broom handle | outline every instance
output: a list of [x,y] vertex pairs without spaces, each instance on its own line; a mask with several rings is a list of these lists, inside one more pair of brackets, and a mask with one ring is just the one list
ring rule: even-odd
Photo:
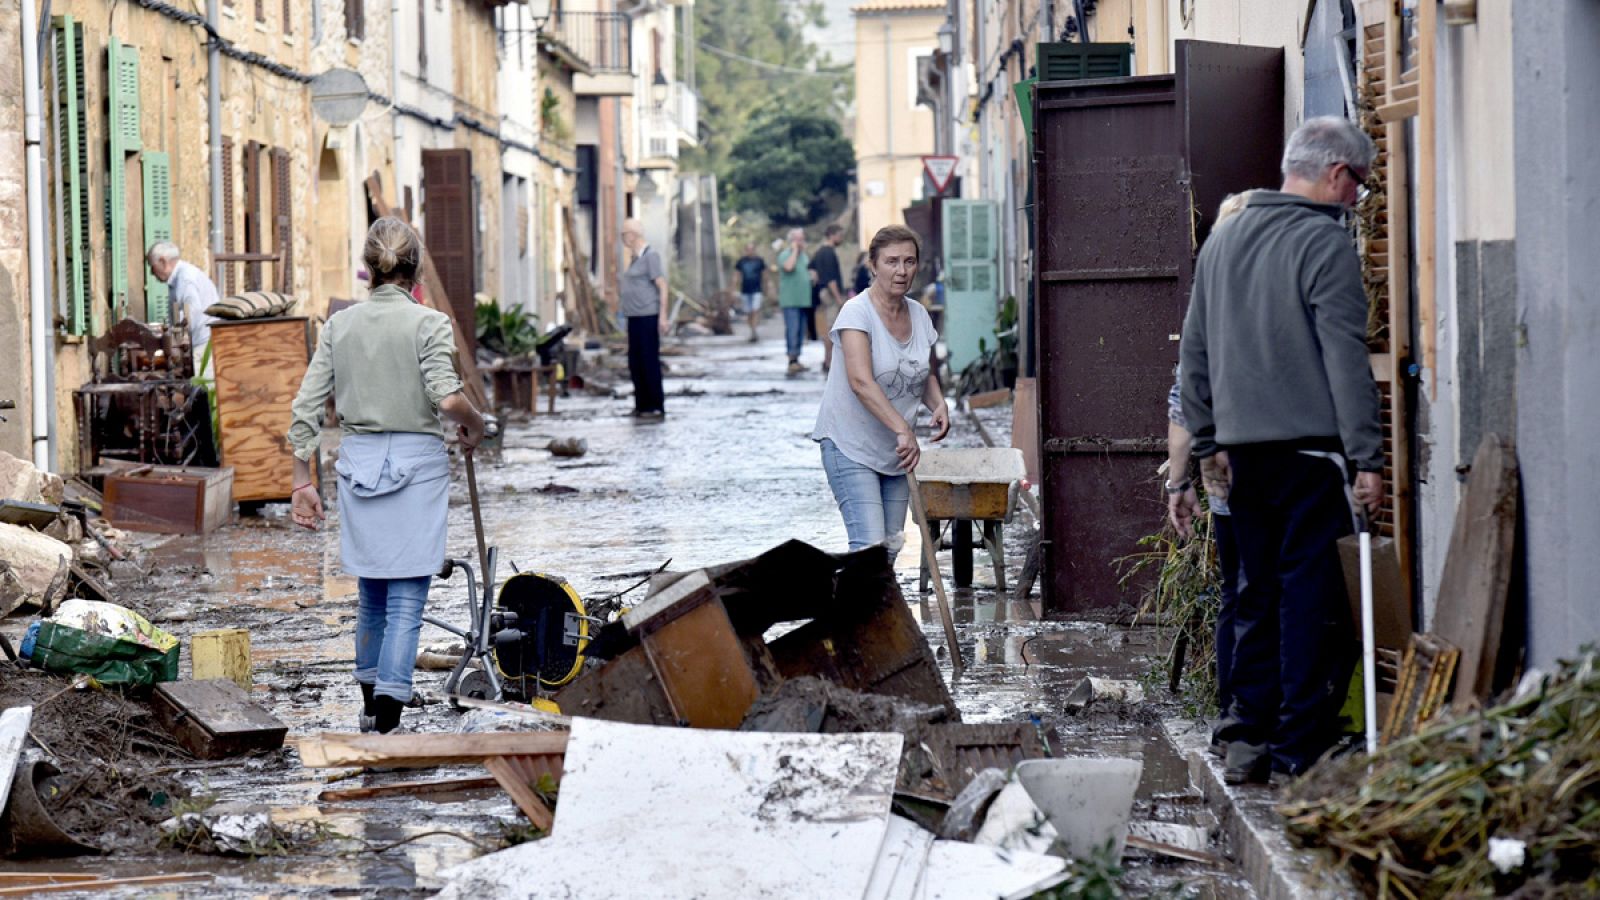
[[468,448],[463,450],[468,486],[470,503],[480,564],[480,570],[485,592],[489,592],[489,561],[481,515],[479,497],[476,481],[473,448]]
[[910,492],[911,503],[915,519],[919,528],[924,559],[930,571],[952,665],[952,680],[959,679],[963,673],[964,666],[954,625],[937,559],[937,549],[933,542],[920,495],[920,488],[914,473],[908,472],[906,476]]

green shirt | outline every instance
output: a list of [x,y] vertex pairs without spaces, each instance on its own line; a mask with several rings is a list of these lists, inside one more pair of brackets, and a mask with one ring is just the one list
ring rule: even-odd
[[[811,308],[811,285],[809,271],[809,256],[803,251],[798,251],[791,245],[781,251],[777,256],[779,279],[779,303],[781,308]],[[800,255],[792,271],[785,271],[784,266],[789,257],[797,251]]]
[[333,315],[322,329],[319,342],[292,407],[292,421],[288,437],[294,456],[308,461],[317,450],[326,397],[333,395],[343,434],[403,432],[444,436],[437,409],[444,398],[463,389],[454,367],[454,334],[449,316],[414,302],[408,293],[395,285],[383,285],[373,291],[367,300]]

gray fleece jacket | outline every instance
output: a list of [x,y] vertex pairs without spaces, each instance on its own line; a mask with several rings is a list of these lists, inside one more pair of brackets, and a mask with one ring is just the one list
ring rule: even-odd
[[1204,458],[1230,446],[1278,441],[1318,448],[1341,443],[1345,457],[1361,471],[1381,471],[1384,461],[1380,424],[1380,402],[1365,343],[1368,309],[1358,258],[1348,232],[1339,222],[1340,209],[1283,192],[1257,191],[1246,207],[1213,232],[1199,254],[1181,345],[1182,404],[1196,455]]

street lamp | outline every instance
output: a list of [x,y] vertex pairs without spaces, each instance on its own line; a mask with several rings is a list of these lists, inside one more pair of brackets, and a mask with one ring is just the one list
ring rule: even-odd
[[954,52],[955,34],[955,29],[951,21],[947,19],[936,31],[940,51],[948,58]]
[[668,98],[670,86],[661,69],[657,68],[652,81],[651,94],[655,107],[660,108],[664,106]]
[[553,0],[526,0],[527,15],[533,20],[535,32],[542,32],[553,12]]

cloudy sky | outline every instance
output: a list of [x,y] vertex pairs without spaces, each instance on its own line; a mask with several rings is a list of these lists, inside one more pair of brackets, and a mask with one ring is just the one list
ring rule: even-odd
[[823,29],[809,29],[809,37],[817,44],[823,55],[835,63],[847,62],[853,58],[855,51],[854,41],[855,31],[854,19],[850,12],[851,7],[861,0],[822,0],[828,25]]

